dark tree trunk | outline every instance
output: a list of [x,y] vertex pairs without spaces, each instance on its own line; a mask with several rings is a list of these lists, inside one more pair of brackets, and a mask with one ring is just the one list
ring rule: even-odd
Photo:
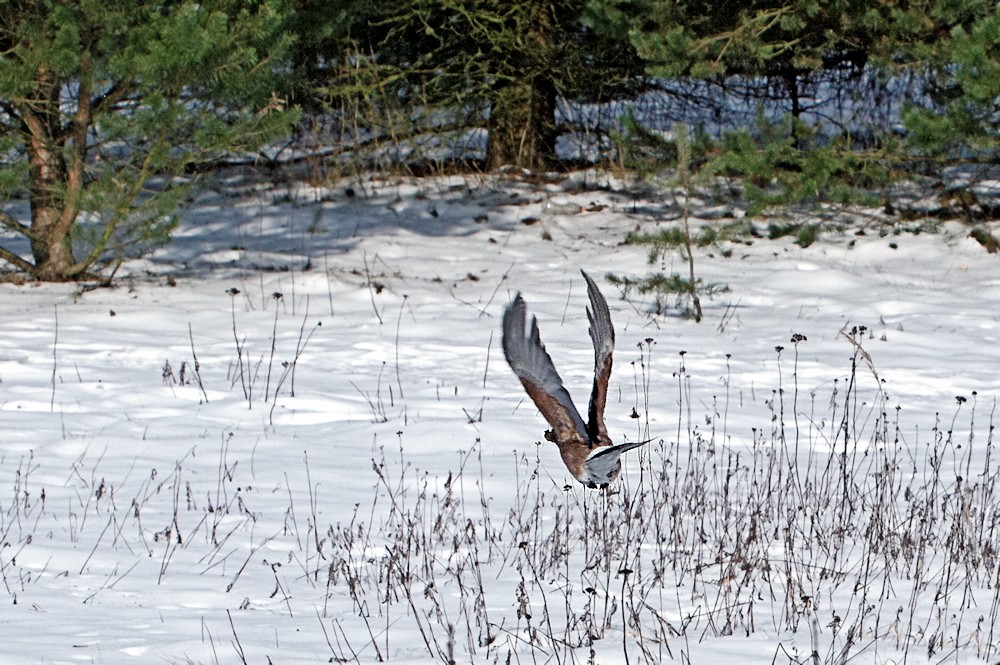
[[798,128],[797,124],[802,115],[801,96],[801,92],[799,86],[799,73],[797,69],[789,63],[786,67],[782,68],[780,75],[784,83],[791,105],[790,113],[793,119],[791,130],[791,135],[793,139],[793,147],[797,149],[800,147]]
[[524,82],[507,82],[500,84],[494,89],[488,127],[487,168],[494,169],[504,166],[514,166],[541,172],[553,167],[557,161],[555,150],[556,136],[555,116],[556,104],[556,92],[552,81],[542,77],[536,77],[532,80]]

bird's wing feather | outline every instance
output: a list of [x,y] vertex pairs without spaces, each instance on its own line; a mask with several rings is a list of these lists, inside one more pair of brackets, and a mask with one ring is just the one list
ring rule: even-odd
[[503,318],[503,349],[509,365],[521,381],[527,392],[554,431],[557,442],[576,440],[587,442],[587,430],[583,421],[541,341],[536,319],[532,315],[529,330],[527,324],[526,304],[519,293],[506,309]]
[[592,442],[605,442],[610,441],[604,419],[604,414],[610,377],[612,369],[612,356],[614,345],[614,331],[606,301],[595,283],[586,272],[581,271],[587,283],[590,306],[587,310],[589,324],[589,331],[595,350],[595,366],[594,381],[588,409],[588,433]]
[[639,441],[598,447],[593,450],[584,461],[584,468],[594,477],[606,478],[618,463],[620,455],[627,451],[639,447],[649,442],[647,441]]

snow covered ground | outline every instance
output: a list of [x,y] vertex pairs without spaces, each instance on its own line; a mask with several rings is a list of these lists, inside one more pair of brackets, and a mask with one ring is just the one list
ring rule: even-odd
[[[703,322],[648,314],[648,301],[619,292],[604,276],[686,271],[679,253],[649,267],[646,248],[622,244],[626,233],[676,222],[680,208],[667,193],[625,187],[591,171],[550,185],[484,177],[352,181],[326,189],[305,185],[224,180],[186,207],[173,245],[126,265],[114,288],[84,292],[70,285],[1,286],[0,385],[0,661],[14,663],[220,662],[693,663],[720,662],[993,662],[1000,649],[1000,532],[996,527],[1000,471],[992,437],[1000,361],[1000,265],[956,223],[885,235],[868,214],[845,218],[805,249],[788,237],[697,250],[695,269],[704,282],[727,284],[729,291],[706,301]],[[615,440],[654,439],[625,457],[622,477],[607,495],[575,484],[543,435],[545,423],[503,360],[498,331],[503,306],[520,290],[563,377],[581,409],[586,403],[593,369],[581,268],[596,278],[609,300],[618,342],[606,419]],[[692,224],[722,224],[717,207],[696,204]]]

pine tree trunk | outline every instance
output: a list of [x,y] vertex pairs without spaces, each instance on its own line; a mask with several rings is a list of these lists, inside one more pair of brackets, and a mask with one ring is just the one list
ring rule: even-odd
[[556,135],[555,120],[556,97],[555,88],[551,81],[541,76],[527,82],[507,82],[498,85],[494,92],[488,127],[487,168],[494,169],[504,166],[513,166],[539,171],[551,168],[557,161],[555,150]]
[[74,278],[73,269],[76,263],[72,250],[68,234],[61,232],[58,222],[59,211],[52,208],[39,209],[33,202],[32,209],[32,234],[31,245],[35,268],[33,276],[44,281],[65,281]]
[[65,188],[66,169],[60,153],[49,146],[41,146],[32,141],[29,150],[29,187],[31,194],[31,249],[38,278],[47,281],[62,281],[70,278],[70,272],[75,262],[69,238],[69,226],[63,223],[65,213],[62,192]]
[[37,73],[36,84],[37,98],[32,106],[21,112],[29,137],[27,144],[29,186],[31,205],[31,247],[35,268],[34,277],[47,281],[64,281],[73,277],[72,272],[75,263],[69,235],[79,209],[76,203],[82,181],[82,163],[72,170],[68,169],[64,153],[64,140],[60,120],[59,81],[44,68]]

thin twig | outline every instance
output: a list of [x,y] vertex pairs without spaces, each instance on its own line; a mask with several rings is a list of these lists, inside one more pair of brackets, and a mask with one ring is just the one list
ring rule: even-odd
[[248,662],[236,631],[234,623],[229,608],[226,611],[234,638],[234,647],[242,662],[246,665]]
[[483,387],[486,388],[488,371],[490,359],[490,354],[492,346],[493,335],[493,331],[491,329],[488,345],[486,357],[486,361],[484,371],[483,383]]
[[57,353],[58,331],[58,306],[54,304],[54,335],[52,355],[53,359],[53,363],[51,379],[51,388],[50,411],[54,413],[54,405],[56,388],[57,370]]
[[[274,358],[276,350],[277,325],[278,317],[278,302],[284,298],[282,292],[273,292],[272,297],[275,301],[275,315],[273,321],[271,346],[265,385],[265,403],[269,400],[270,394],[269,390]],[[275,397],[278,395],[276,389]]]
[[189,337],[193,360],[193,366],[194,374],[206,404],[210,401],[209,400],[200,375],[200,364],[195,349],[193,338],[193,333],[191,325],[189,321]]
[[690,146],[688,136],[687,124],[677,123],[676,132],[678,152],[678,167],[681,185],[684,190],[683,221],[685,250],[687,254],[689,273],[689,293],[694,309],[694,317],[696,322],[700,322],[703,314],[699,295],[697,291],[694,260],[689,220],[691,192],[691,184],[689,178]]
[[480,317],[484,316],[488,308],[496,296],[497,293],[508,276],[515,264],[513,261],[502,275],[490,297],[480,310]]
[[334,311],[332,287],[330,276],[330,271],[328,261],[328,254],[324,251],[324,259],[325,273],[329,304],[331,317],[334,316]]
[[407,300],[408,295],[404,294],[403,297],[398,314],[397,321],[395,341],[395,370],[400,399],[404,398],[399,369],[399,338],[402,312]]
[[227,290],[231,298],[232,330],[236,346],[237,354],[239,375],[245,398],[250,400],[250,393],[248,392],[247,381],[245,374],[243,359],[243,346],[240,341],[236,328],[235,307],[235,296],[240,294],[240,289],[233,287]]
[[366,281],[369,290],[372,306],[380,325],[383,324],[383,320],[375,302],[374,293],[374,289],[372,285],[371,276],[367,260],[367,254],[364,252],[363,257],[365,269]]

